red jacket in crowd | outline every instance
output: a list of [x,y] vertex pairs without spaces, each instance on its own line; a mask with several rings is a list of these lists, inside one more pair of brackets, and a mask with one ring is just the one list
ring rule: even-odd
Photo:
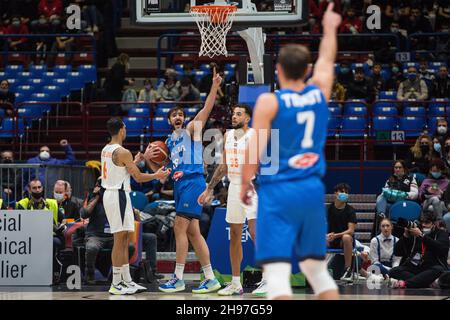
[[[6,34],[29,34],[29,30],[27,26],[27,25],[22,23],[19,28],[13,27],[15,26],[9,25],[6,29],[5,35]],[[28,40],[29,39],[25,37],[23,38],[11,38],[12,41],[16,41],[20,40],[21,43],[26,43]]]
[[38,7],[38,10],[39,14],[43,14],[48,18],[49,18],[53,15],[62,15],[62,12],[63,8],[61,0],[40,0]]
[[361,33],[362,31],[362,22],[360,18],[356,16],[355,17],[349,18],[350,17],[345,17],[340,27],[340,33],[353,33],[350,31],[350,27],[352,26],[356,29],[358,33]]

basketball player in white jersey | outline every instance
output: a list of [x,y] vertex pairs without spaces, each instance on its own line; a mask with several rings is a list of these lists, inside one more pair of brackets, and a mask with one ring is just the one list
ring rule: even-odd
[[114,241],[112,253],[113,278],[109,293],[116,295],[132,294],[142,291],[146,291],[145,287],[140,286],[132,281],[129,269],[129,265],[128,248],[129,238],[134,231],[134,217],[129,192],[131,191],[130,184],[130,174],[138,183],[147,182],[156,179],[164,179],[169,175],[169,171],[162,168],[154,174],[149,174],[141,173],[135,163],[141,160],[142,155],[138,154],[134,161],[130,151],[121,146],[126,137],[126,126],[120,118],[111,118],[107,123],[107,129],[111,137],[111,142],[104,147],[101,154],[102,174],[101,185],[103,189],[103,203],[108,222],[110,227],[110,231],[114,236]]
[[[226,132],[224,142],[224,150],[221,163],[217,166],[211,179],[204,192],[199,196],[198,201],[201,204],[208,203],[212,200],[214,187],[226,174],[230,181],[228,192],[226,220],[230,227],[230,248],[229,248],[232,273],[232,283],[217,293],[220,295],[227,296],[244,294],[240,278],[240,267],[243,256],[241,238],[244,224],[247,218],[249,232],[253,242],[255,239],[255,229],[257,196],[255,192],[251,207],[243,205],[239,198],[240,194],[241,172],[247,143],[250,137],[253,133],[253,129],[249,128],[249,124],[252,115],[252,111],[250,107],[246,105],[237,105],[233,107],[232,120],[232,129]],[[266,295],[265,282],[263,279],[259,284],[258,288],[252,292],[254,295],[261,296]]]

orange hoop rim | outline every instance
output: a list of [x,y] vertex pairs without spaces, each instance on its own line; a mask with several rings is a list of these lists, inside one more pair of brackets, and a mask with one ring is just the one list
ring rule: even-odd
[[192,6],[191,8],[191,12],[206,13],[216,12],[218,11],[231,12],[235,12],[238,8],[234,5],[198,5],[196,6]]

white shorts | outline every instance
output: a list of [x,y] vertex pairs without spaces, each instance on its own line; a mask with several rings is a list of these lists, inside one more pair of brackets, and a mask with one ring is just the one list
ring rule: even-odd
[[244,224],[246,220],[256,219],[258,198],[256,192],[252,198],[252,204],[249,206],[245,205],[241,202],[240,197],[241,185],[237,184],[230,183],[228,190],[226,222],[233,224]]
[[110,233],[115,233],[124,231],[134,232],[134,215],[132,209],[131,198],[130,200],[129,192],[122,190],[105,190],[103,194],[103,203],[106,215],[110,228]]

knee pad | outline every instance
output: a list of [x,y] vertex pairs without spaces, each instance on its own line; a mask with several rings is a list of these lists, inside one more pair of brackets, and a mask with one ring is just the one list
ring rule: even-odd
[[267,283],[267,298],[270,299],[274,299],[274,298],[287,295],[288,296],[292,296],[292,291],[290,283],[290,277],[292,268],[290,263],[282,262],[277,262],[275,263],[268,263],[263,266],[264,274],[264,278]]
[[301,270],[305,275],[308,281],[312,287],[315,294],[318,295],[324,292],[331,290],[336,290],[337,287],[333,279],[328,272],[326,262],[324,261],[309,259],[306,260],[301,262],[300,261],[299,266]]

